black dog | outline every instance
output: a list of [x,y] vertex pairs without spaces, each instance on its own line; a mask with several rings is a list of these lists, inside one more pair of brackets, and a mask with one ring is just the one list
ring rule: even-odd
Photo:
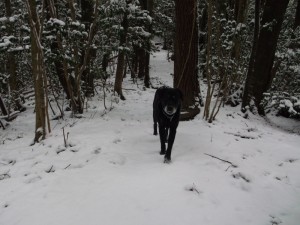
[[[161,87],[156,91],[153,104],[153,111],[154,131],[154,135],[157,135],[157,122],[159,125],[159,130],[161,146],[161,150],[160,154],[165,155],[164,162],[169,164],[171,161],[171,153],[173,144],[175,139],[176,132],[177,126],[178,128],[181,106],[181,102],[183,98],[182,92],[177,88]],[[166,151],[166,149],[165,142],[169,143]],[[169,137],[167,137],[169,132]]]

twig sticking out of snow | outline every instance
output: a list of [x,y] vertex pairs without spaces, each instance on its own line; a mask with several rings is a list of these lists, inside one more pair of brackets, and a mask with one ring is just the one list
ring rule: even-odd
[[206,155],[219,160],[225,162],[225,163],[229,163],[232,167],[237,168],[238,166],[229,161],[225,160],[215,156],[205,153],[204,154]]
[[46,173],[50,173],[55,172],[55,171],[53,164],[48,170],[45,170]]
[[194,183],[193,184],[192,186],[187,186],[185,189],[185,190],[193,192],[196,192],[197,194],[201,194],[202,192],[198,190],[198,189]]

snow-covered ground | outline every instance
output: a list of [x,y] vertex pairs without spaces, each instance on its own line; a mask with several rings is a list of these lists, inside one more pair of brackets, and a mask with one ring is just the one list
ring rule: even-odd
[[[153,136],[152,111],[152,103],[155,89],[143,90],[142,85],[137,86],[127,78],[124,82],[126,101],[121,101],[110,111],[104,112],[102,96],[97,96],[88,102],[89,108],[82,119],[68,118],[63,121],[52,121],[52,134],[40,144],[29,146],[33,138],[34,119],[33,108],[29,108],[13,122],[7,130],[0,130],[0,225],[200,225],[300,225],[300,140],[299,135],[273,125],[261,118],[251,115],[249,119],[244,119],[237,108],[226,108],[221,111],[214,123],[209,124],[202,119],[202,112],[194,121],[180,122],[174,145],[171,164],[163,164],[163,157],[159,155],[160,146],[158,136]],[[154,85],[161,83],[172,85],[172,64],[166,60],[166,52],[156,52],[152,60],[152,81]],[[65,148],[62,126],[68,136],[69,147]],[[299,128],[299,122],[292,125]]]

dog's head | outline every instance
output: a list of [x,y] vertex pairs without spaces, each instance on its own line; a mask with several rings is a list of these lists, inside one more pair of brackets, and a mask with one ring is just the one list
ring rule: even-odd
[[161,101],[163,111],[168,115],[171,116],[175,114],[178,109],[181,105],[181,101],[183,100],[183,95],[181,91],[179,89],[175,88],[164,88],[163,92],[162,93],[160,101]]

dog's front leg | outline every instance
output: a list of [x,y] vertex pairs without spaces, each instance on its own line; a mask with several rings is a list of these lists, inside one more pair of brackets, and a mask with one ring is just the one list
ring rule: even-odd
[[166,151],[165,140],[165,127],[161,125],[159,125],[159,132],[161,145],[161,149],[160,154],[163,155],[164,155]]
[[154,122],[154,126],[153,124],[154,129],[154,133],[152,134],[156,135],[158,134],[157,131],[157,122]]
[[165,155],[165,159],[164,162],[166,163],[170,163],[171,161],[171,155],[172,149],[176,134],[176,128],[174,129],[175,128],[171,128],[170,131],[169,135],[168,144],[167,150]]

